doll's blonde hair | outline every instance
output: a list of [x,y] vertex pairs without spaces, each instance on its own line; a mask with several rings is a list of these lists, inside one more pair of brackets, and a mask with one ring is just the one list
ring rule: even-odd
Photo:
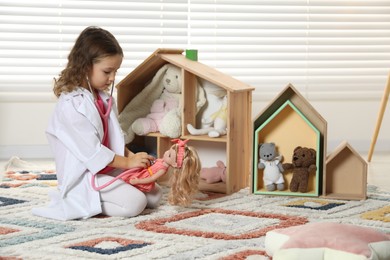
[[[170,180],[171,190],[168,196],[168,200],[170,204],[184,206],[188,206],[192,201],[193,197],[198,191],[199,180],[200,176],[201,164],[199,157],[196,150],[191,146],[185,145],[185,152],[182,164],[180,168],[173,168],[173,172]],[[171,147],[175,150],[177,155],[178,146],[179,145],[175,144]]]

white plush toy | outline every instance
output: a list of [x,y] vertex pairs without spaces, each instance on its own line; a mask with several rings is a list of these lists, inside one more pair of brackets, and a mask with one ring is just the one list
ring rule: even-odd
[[218,137],[226,134],[227,122],[227,94],[226,90],[207,81],[203,81],[202,84],[205,92],[206,98],[206,104],[200,112],[201,118],[200,124],[200,128],[196,128],[190,124],[187,125],[187,129],[191,135],[209,135],[209,137]]
[[[126,135],[125,141],[128,143],[132,141],[136,135],[146,135],[152,132],[158,132],[172,138],[176,138],[180,136],[181,132],[182,83],[181,74],[181,69],[171,64],[167,64],[158,70],[152,80],[137,96],[132,99],[119,116],[119,120],[122,128]],[[197,108],[198,110],[206,103],[203,88],[198,87],[198,94]]]

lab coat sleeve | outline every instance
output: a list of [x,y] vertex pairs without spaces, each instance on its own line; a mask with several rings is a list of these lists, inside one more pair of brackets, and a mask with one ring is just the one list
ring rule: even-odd
[[51,129],[54,134],[69,150],[72,154],[82,162],[89,171],[95,174],[108,165],[113,160],[115,153],[105,146],[101,144],[103,133],[102,125],[100,117],[96,115],[95,107],[85,98],[79,96],[79,97],[64,101],[63,105],[59,107],[55,115]]

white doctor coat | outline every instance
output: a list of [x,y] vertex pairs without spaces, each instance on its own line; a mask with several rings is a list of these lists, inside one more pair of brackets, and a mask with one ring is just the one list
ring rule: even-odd
[[[113,160],[115,154],[124,155],[124,138],[117,117],[117,109],[114,100],[108,123],[109,130],[110,150],[101,144],[104,132],[102,122],[94,102],[92,94],[84,88],[80,88],[70,93],[62,94],[59,98],[54,112],[49,122],[46,132],[48,139],[55,156],[56,170],[58,182],[58,189],[49,193],[51,200],[50,204],[46,207],[33,209],[32,213],[39,216],[61,220],[65,220],[85,218],[93,216],[102,212],[99,192],[94,190],[91,185],[91,177],[102,169]],[[101,92],[102,99],[106,104],[108,97],[106,93]]]

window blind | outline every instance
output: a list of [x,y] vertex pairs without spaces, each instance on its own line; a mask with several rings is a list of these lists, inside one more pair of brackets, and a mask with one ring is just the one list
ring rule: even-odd
[[18,0],[0,0],[0,101],[52,101],[52,79],[57,76],[66,64],[69,51],[80,32],[88,25],[100,26],[114,33],[124,50],[125,58],[116,78],[118,82],[158,48],[198,48],[200,61],[257,88],[254,95],[258,98],[269,98],[291,83],[309,98],[330,99],[378,98],[382,93],[390,67],[390,0],[242,0],[196,0],[98,1],[44,0],[40,1]]

